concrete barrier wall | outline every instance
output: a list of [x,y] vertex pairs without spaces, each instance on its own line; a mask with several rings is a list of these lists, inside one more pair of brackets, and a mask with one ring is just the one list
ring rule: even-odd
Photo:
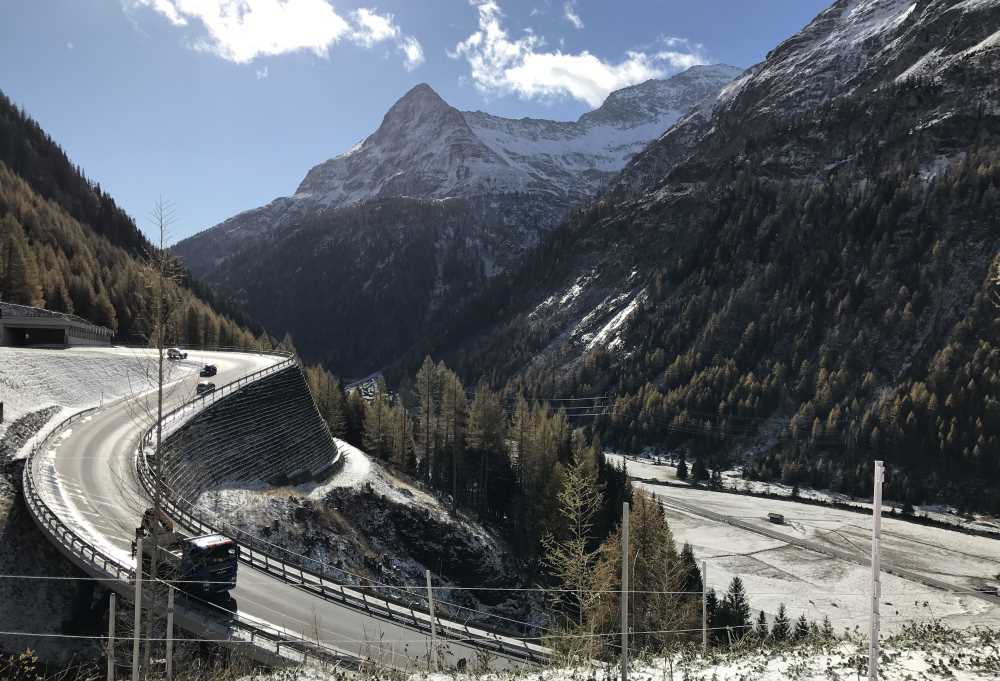
[[209,490],[262,485],[296,484],[329,474],[339,459],[337,447],[315,405],[302,372],[298,366],[292,366],[255,381],[223,397],[202,411],[163,441],[162,478],[178,497],[194,502],[201,493]]

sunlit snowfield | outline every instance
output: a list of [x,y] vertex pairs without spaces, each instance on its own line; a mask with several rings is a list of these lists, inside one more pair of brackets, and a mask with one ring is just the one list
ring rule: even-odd
[[[802,613],[812,620],[828,616],[837,631],[868,627],[870,569],[866,564],[871,542],[871,515],[822,506],[645,482],[634,483],[661,498],[678,544],[691,543],[697,558],[708,562],[708,584],[721,593],[736,574],[743,579],[754,610],[764,609],[771,616],[783,602],[793,618]],[[1000,574],[1000,540],[885,518],[882,524],[882,564],[907,570],[953,585],[951,593],[889,574],[882,574],[882,602],[883,631],[897,631],[907,622],[937,619],[953,626],[1000,626],[1000,607],[971,593],[973,588],[984,583],[996,585]],[[628,461],[629,471],[636,479],[673,479],[674,468]],[[682,505],[730,517],[767,532],[786,535],[787,541],[697,514]],[[784,514],[787,523],[780,526],[767,521],[769,511]],[[857,556],[858,562],[822,553],[824,548]],[[815,543],[812,547],[797,546],[794,542]]]

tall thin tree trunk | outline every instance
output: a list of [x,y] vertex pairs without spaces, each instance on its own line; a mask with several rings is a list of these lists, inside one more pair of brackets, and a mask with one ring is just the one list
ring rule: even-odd
[[148,670],[153,644],[152,637],[155,608],[155,601],[158,590],[156,583],[158,576],[159,540],[157,529],[159,524],[161,511],[161,495],[159,487],[162,431],[164,372],[164,350],[166,326],[164,300],[167,275],[166,269],[168,265],[165,251],[166,231],[168,218],[162,200],[157,206],[154,214],[159,234],[159,249],[156,255],[157,270],[156,274],[155,335],[158,363],[157,386],[156,439],[152,471],[154,481],[153,494],[152,552],[150,563],[150,588],[151,604],[147,614],[143,666],[144,673]]

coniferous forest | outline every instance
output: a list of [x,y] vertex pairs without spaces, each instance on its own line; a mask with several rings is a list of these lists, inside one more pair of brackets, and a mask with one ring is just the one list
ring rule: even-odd
[[[742,464],[746,477],[864,495],[870,493],[872,460],[887,461],[886,497],[901,504],[950,503],[962,510],[1000,511],[995,489],[1000,482],[1000,331],[997,302],[1000,131],[994,117],[975,107],[942,130],[919,129],[922,112],[944,103],[939,85],[915,80],[857,99],[847,98],[802,115],[730,127],[738,136],[662,176],[634,177],[644,167],[642,158],[605,197],[561,226],[519,271],[499,278],[460,316],[461,323],[431,346],[464,377],[485,376],[515,392],[538,397],[610,396],[615,407],[593,424],[605,444],[630,453],[646,448],[677,453],[711,471]],[[632,271],[641,275],[631,290],[637,306],[620,331],[617,349],[576,347],[565,338],[578,319],[560,312],[539,314],[546,296],[555,296],[606,251],[616,255],[602,264],[622,281]],[[677,187],[686,187],[679,197],[660,205],[642,198],[640,193]],[[862,133],[884,140],[877,148],[857,148]],[[803,168],[815,168],[830,159],[829,170],[802,179]],[[928,160],[930,149],[950,150]]]
[[[368,401],[357,390],[348,391],[326,370],[317,366],[305,369],[318,408],[333,434],[359,447],[403,479],[424,486],[456,510],[472,515],[504,537],[530,582],[551,587],[546,612],[553,636],[550,643],[565,655],[606,656],[616,651],[620,611],[618,599],[603,596],[620,590],[622,502],[630,502],[630,547],[637,557],[631,573],[637,634],[632,643],[637,649],[655,651],[700,639],[702,576],[690,545],[677,546],[661,504],[647,493],[633,489],[626,470],[606,462],[600,436],[560,408],[493,390],[484,382],[469,390],[451,369],[427,357],[415,375],[404,380],[398,393],[390,393],[383,382]],[[802,615],[794,625],[783,610],[772,624],[751,621],[751,602],[739,577],[735,577],[724,594],[707,591],[707,620],[712,644],[730,645],[740,641],[760,644],[799,640],[833,640],[834,632],[828,619],[820,625]]]
[[[133,222],[98,185],[91,183],[38,124],[0,93],[0,296],[4,301],[75,314],[112,329],[118,343],[146,344],[151,321],[152,290],[149,284],[148,260],[155,250]],[[174,310],[171,342],[195,345],[252,346],[272,343],[264,334],[258,340],[247,320],[181,271],[168,292]]]

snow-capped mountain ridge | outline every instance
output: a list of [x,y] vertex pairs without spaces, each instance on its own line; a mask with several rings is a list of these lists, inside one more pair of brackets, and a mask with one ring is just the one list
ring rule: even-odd
[[690,108],[716,92],[741,72],[733,66],[697,66],[667,80],[653,80],[611,93],[603,105],[572,123],[531,118],[508,119],[481,112],[462,112],[447,104],[428,84],[416,85],[387,112],[379,128],[361,143],[310,170],[293,198],[314,201],[324,206],[343,206],[371,198],[403,195],[432,198],[513,192],[534,192],[577,201],[597,193],[610,174],[619,171],[634,154],[678,120]]
[[665,80],[652,80],[611,93],[603,105],[572,122],[530,118],[508,119],[481,112],[462,112],[448,104],[427,83],[413,87],[388,110],[376,131],[348,150],[310,169],[292,196],[278,198],[264,206],[242,212],[216,226],[179,243],[174,250],[198,276],[208,276],[221,263],[257,239],[276,240],[324,212],[380,199],[408,197],[425,201],[452,198],[518,203],[507,212],[518,219],[506,236],[494,234],[488,240],[511,245],[502,253],[483,253],[488,270],[495,273],[494,264],[514,260],[571,209],[594,197],[633,156],[706,98],[714,99],[722,87],[741,72],[733,66],[697,66]]

